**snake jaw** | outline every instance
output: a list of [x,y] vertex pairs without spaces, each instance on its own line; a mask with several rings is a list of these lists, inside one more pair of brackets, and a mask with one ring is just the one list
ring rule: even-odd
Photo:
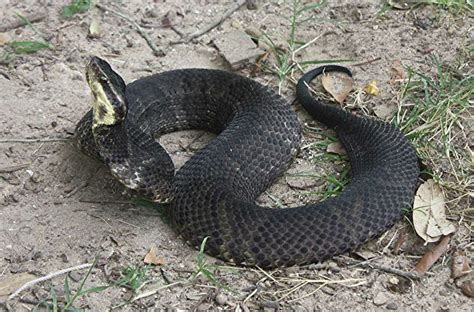
[[92,100],[91,104],[93,112],[93,122],[92,127],[95,128],[101,125],[111,126],[121,122],[124,120],[127,114],[127,104],[125,94],[125,84],[122,78],[117,73],[113,71],[109,64],[103,60],[97,57],[92,57],[86,66],[86,78],[92,94]]

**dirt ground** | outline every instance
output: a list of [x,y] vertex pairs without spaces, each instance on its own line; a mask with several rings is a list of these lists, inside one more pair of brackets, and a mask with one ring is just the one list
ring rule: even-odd
[[[284,18],[290,1],[256,1],[256,8],[243,6],[217,27],[189,43],[169,45],[181,38],[179,33],[190,34],[220,17],[232,5],[232,1],[149,0],[143,1],[101,1],[101,5],[123,13],[141,25],[151,39],[164,53],[157,57],[126,19],[94,8],[65,20],[60,13],[67,1],[0,1],[0,25],[9,25],[18,19],[15,13],[30,16],[44,13],[46,17],[30,26],[4,30],[14,40],[30,40],[40,35],[55,47],[30,54],[19,54],[0,65],[0,139],[20,139],[20,142],[0,142],[0,279],[26,273],[38,277],[99,259],[84,288],[108,284],[125,267],[140,267],[147,252],[154,246],[165,264],[147,271],[152,280],[143,290],[188,279],[196,267],[197,251],[186,245],[161,218],[157,210],[129,203],[136,196],[123,188],[101,164],[81,154],[71,141],[21,141],[36,138],[67,138],[73,133],[75,125],[87,110],[90,97],[83,73],[84,64],[92,54],[106,58],[128,82],[151,73],[186,67],[200,67],[232,70],[213,42],[227,33],[249,29],[265,31],[281,45],[288,36],[289,24]],[[387,310],[414,311],[474,311],[474,301],[460,292],[451,278],[449,256],[444,257],[421,279],[412,281],[404,277],[365,266],[353,265],[354,261],[366,260],[381,266],[409,272],[427,249],[405,219],[380,238],[361,247],[358,253],[348,254],[320,264],[269,271],[247,268],[218,267],[214,273],[219,282],[235,291],[229,292],[200,277],[192,283],[183,283],[162,289],[155,294],[116,309],[127,311],[190,310],[281,311],[366,311]],[[300,54],[301,59],[350,59],[356,82],[360,87],[375,79],[381,91],[380,96],[365,99],[362,104],[369,108],[383,104],[396,107],[398,89],[390,83],[391,67],[395,59],[426,72],[432,71],[428,61],[434,53],[445,62],[455,61],[465,48],[471,22],[439,7],[421,6],[410,11],[388,10],[381,18],[382,1],[331,1],[318,13],[318,19],[298,28],[298,38],[304,42],[322,36]],[[306,147],[324,138],[325,128],[310,119],[297,104],[293,104],[307,128],[301,150],[290,171],[258,199],[262,204],[293,206],[321,198],[307,193],[324,189],[324,182],[314,178],[294,178],[294,173],[310,173],[315,176],[340,172],[341,163],[315,162],[316,155],[325,151]],[[165,135],[162,140],[179,166],[212,137],[197,130]],[[25,303],[51,298],[51,286],[61,298],[64,294],[64,274],[26,290],[8,304],[11,311],[28,311],[35,305]],[[90,311],[105,311],[130,298],[130,293],[123,287],[111,287],[103,291],[82,296],[73,305]],[[255,79],[277,88],[278,82],[274,76],[257,71]],[[407,235],[400,254],[392,254],[393,244],[402,230]],[[71,288],[76,289],[87,270],[76,270],[71,275]],[[282,93],[292,104],[294,97],[294,84],[283,83]],[[97,21],[101,29],[99,38],[87,37],[91,21]],[[251,61],[238,71],[245,76],[255,71]],[[454,236],[451,244],[467,244]],[[465,250],[472,259],[473,248],[472,244]],[[176,30],[165,27],[170,22]],[[209,264],[218,261],[207,257]]]

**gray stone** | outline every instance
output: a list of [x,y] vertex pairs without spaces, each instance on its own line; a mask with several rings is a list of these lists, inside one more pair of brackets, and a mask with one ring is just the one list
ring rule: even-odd
[[388,299],[386,295],[382,292],[378,292],[375,296],[373,300],[373,303],[378,306],[380,306],[386,303],[387,303]]
[[228,301],[228,297],[224,294],[220,293],[216,296],[215,300],[218,305],[222,306],[226,305]]
[[240,30],[234,30],[236,31],[231,31],[224,34],[214,40],[214,44],[219,51],[223,58],[235,69],[240,68],[245,62],[254,60],[265,52],[262,49],[258,48],[249,36],[244,32]]
[[386,305],[386,309],[391,310],[396,310],[398,309],[398,305],[394,302],[391,302]]

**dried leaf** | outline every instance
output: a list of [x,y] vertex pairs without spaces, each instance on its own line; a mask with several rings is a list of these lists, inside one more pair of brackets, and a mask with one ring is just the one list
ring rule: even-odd
[[374,107],[373,109],[376,116],[384,120],[385,120],[392,117],[397,110],[397,107],[394,105],[381,104]]
[[450,236],[444,236],[441,240],[434,248],[423,255],[423,256],[416,265],[415,267],[415,271],[421,275],[426,273],[429,269],[447,250],[450,239]]
[[91,38],[96,38],[100,37],[101,32],[101,28],[99,22],[96,20],[92,20],[92,21],[89,27],[89,32],[88,36]]
[[11,39],[11,37],[7,34],[9,33],[6,33],[0,32],[0,46],[7,44]]
[[339,103],[343,103],[352,89],[354,83],[352,78],[346,74],[342,73],[335,72],[331,72],[324,75],[321,79],[322,84],[325,90],[332,95],[335,100]]
[[457,250],[453,255],[452,268],[452,272],[451,276],[455,279],[466,275],[471,272],[470,271],[469,260],[466,256],[465,252],[460,250]]
[[463,294],[471,298],[473,298],[474,296],[474,280],[470,279],[472,280],[470,280],[463,282],[459,288],[460,288]]
[[397,59],[392,63],[391,72],[391,78],[390,82],[393,83],[403,81],[405,78],[405,71],[399,59]]
[[339,155],[346,155],[347,153],[342,144],[343,143],[337,142],[331,142],[327,147],[326,152],[331,153],[333,153]]
[[371,95],[376,96],[380,95],[380,91],[378,88],[375,80],[372,80],[371,82],[364,87],[364,92]]
[[445,212],[445,200],[441,189],[431,178],[421,185],[417,191],[414,202],[413,221],[416,233],[427,242],[434,242],[439,240],[441,236],[453,233],[456,229],[454,225],[446,219]]
[[5,277],[0,279],[0,297],[3,296],[7,296],[11,294],[26,283],[37,278],[33,275],[25,272],[26,273],[21,273],[8,276]]
[[162,258],[158,258],[156,254],[156,248],[154,247],[153,246],[145,256],[143,261],[144,261],[145,264],[151,264],[159,266],[159,265],[163,265],[165,262],[166,261]]

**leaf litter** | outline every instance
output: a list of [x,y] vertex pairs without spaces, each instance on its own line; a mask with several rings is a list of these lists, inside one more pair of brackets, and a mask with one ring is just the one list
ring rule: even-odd
[[345,73],[334,72],[330,72],[322,76],[321,82],[325,90],[332,95],[335,100],[339,103],[342,104],[349,94],[353,89],[354,83],[353,79]]
[[143,261],[144,261],[145,264],[150,264],[158,266],[165,264],[165,260],[163,258],[159,257],[156,255],[156,251],[157,251],[155,247],[151,247],[149,251],[145,256]]
[[431,179],[429,179],[420,186],[417,191],[414,199],[413,216],[413,222],[416,233],[427,243],[439,241],[441,237],[454,233],[456,229],[452,223],[446,219],[445,206],[445,198],[440,186]]

